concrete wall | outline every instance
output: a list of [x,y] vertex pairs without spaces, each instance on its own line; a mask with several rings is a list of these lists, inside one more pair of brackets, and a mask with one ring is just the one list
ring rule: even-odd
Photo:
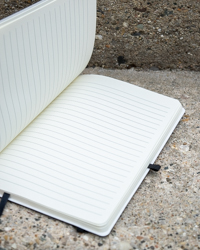
[[91,60],[88,66],[102,66],[106,68],[127,68],[136,67],[157,69],[183,69],[200,70],[200,1],[198,0],[109,0],[98,0],[97,19],[97,34],[94,52]]
[[[94,51],[89,66],[98,66],[108,68],[129,68],[133,67],[140,68],[149,68],[153,70],[162,69],[181,69],[200,70],[200,0],[98,0],[97,15],[97,32]],[[33,3],[39,0],[0,0],[0,19],[8,15]]]

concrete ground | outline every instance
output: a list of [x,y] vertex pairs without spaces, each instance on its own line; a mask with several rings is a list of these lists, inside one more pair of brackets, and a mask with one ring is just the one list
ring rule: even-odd
[[74,227],[10,202],[6,206],[4,213],[0,220],[0,250],[19,249],[19,250],[28,249],[74,249],[78,250],[85,249],[114,250],[112,249],[123,250],[137,249],[142,250],[152,249],[195,250],[200,249],[200,135],[200,72],[172,71],[136,71],[132,69],[128,70],[107,70],[99,68],[88,68],[83,73],[88,73],[105,75],[129,82],[134,84],[165,95],[179,99],[186,111],[182,119],[157,159],[156,163],[160,164],[163,167],[159,173],[150,172],[145,179],[116,224],[108,237],[99,237],[89,233],[78,234]]

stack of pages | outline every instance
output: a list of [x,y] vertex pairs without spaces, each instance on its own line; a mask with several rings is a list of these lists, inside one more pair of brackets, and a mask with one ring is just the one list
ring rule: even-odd
[[0,196],[4,193],[10,194],[9,200],[17,203],[102,236],[108,235],[112,228],[129,201],[148,172],[149,163],[153,163],[185,111],[179,101],[112,78],[94,75],[79,75],[87,65],[92,53],[95,37],[96,15],[96,0],[43,0],[24,10],[5,19],[0,22]]

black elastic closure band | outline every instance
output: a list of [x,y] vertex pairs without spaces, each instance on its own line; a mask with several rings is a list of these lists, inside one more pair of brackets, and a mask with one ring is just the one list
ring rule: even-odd
[[78,233],[87,233],[87,231],[78,227],[76,229]]
[[7,202],[9,198],[10,194],[6,193],[4,193],[1,199],[0,206],[0,217],[3,213],[3,211]]
[[160,170],[161,166],[159,165],[153,164],[149,164],[148,168],[154,171],[158,172]]

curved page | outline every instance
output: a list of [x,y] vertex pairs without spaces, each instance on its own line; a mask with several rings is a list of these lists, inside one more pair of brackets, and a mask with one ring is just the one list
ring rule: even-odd
[[0,190],[10,193],[12,198],[17,202],[73,224],[78,225],[90,231],[103,235],[108,233],[121,212],[147,171],[148,164],[153,162],[171,133],[184,111],[180,103],[176,100],[138,87],[127,83],[106,77],[91,75],[84,75],[79,77],[64,91],[0,154]]
[[0,22],[0,152],[59,94],[79,75],[86,66],[91,56],[94,42],[96,21],[96,0],[46,0],[38,3],[20,12],[5,19]]

